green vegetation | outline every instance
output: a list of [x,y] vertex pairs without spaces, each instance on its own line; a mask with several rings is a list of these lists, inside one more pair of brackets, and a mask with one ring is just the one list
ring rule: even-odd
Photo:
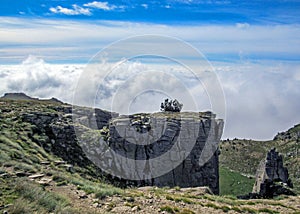
[[108,196],[119,195],[123,194],[122,193],[122,191],[118,188],[111,186],[105,186],[107,187],[103,187],[96,190],[95,193],[96,197],[102,199]]
[[181,214],[195,214],[195,212],[193,212],[193,211],[186,208],[183,209],[183,210],[178,213]]
[[261,208],[263,209],[259,209],[258,212],[263,213],[267,213],[274,214],[279,213],[279,212],[272,210],[271,210],[267,208]]
[[49,212],[53,212],[59,210],[66,207],[69,203],[67,199],[57,194],[51,193],[42,189],[41,187],[36,184],[25,179],[21,179],[16,182],[15,190],[20,197],[24,200],[30,202],[27,204],[31,204],[33,208],[34,207],[39,209],[41,208],[45,209],[45,211]]
[[61,196],[47,191],[35,182],[30,181],[24,177],[34,174],[45,174],[53,180],[57,186],[63,186],[72,184],[83,190],[88,194],[94,193],[96,197],[101,198],[118,194],[122,194],[122,190],[111,185],[101,182],[98,177],[89,177],[89,174],[95,174],[93,169],[74,166],[74,172],[72,173],[66,171],[63,165],[55,164],[56,161],[60,161],[59,157],[47,152],[39,145],[45,145],[50,142],[45,133],[37,132],[37,128],[35,125],[22,121],[20,114],[25,111],[39,111],[60,114],[54,110],[58,104],[56,103],[36,101],[22,101],[24,100],[14,101],[10,100],[0,104],[0,198],[0,212],[9,204],[14,204],[9,207],[9,213],[47,213],[51,212],[58,213],[62,213],[71,211],[76,214],[76,210],[68,207],[68,200]]
[[88,194],[94,193],[96,197],[102,199],[106,197],[107,196],[118,195],[122,195],[124,191],[124,190],[109,184],[107,184],[97,180],[91,180],[83,178],[77,173],[69,174],[64,172],[52,171],[53,176],[53,180],[59,185],[73,184],[73,185],[77,186],[77,189],[85,191]]
[[160,208],[160,211],[165,211],[169,213],[175,213],[175,212],[172,207],[168,206],[164,206]]
[[[8,207],[8,213],[49,213],[51,212],[56,213],[63,213],[70,210],[69,203],[68,199],[58,194],[46,191],[39,185],[27,179],[23,178],[9,178],[0,182],[0,207],[9,204],[13,204]],[[72,213],[76,213],[74,209]]]
[[237,172],[235,172],[223,167],[219,167],[220,181],[220,194],[223,195],[234,195],[234,196],[247,194],[252,191],[253,186],[255,181],[255,179],[246,177]]
[[182,202],[188,204],[193,204],[194,202],[192,200],[187,197],[183,197],[179,196],[177,197],[173,197],[169,195],[166,195],[166,199],[169,200],[177,202]]

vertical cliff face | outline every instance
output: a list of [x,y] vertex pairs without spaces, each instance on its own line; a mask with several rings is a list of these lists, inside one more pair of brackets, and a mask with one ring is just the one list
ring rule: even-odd
[[121,182],[120,184],[142,186],[146,185],[191,187],[208,186],[214,193],[218,194],[219,190],[218,159],[218,144],[221,137],[224,121],[216,119],[214,114],[209,112],[203,113],[186,112],[182,113],[167,113],[139,114],[127,116],[118,116],[118,114],[103,111],[99,109],[92,109],[79,107],[72,111],[71,106],[65,106],[61,108],[55,108],[55,113],[25,113],[21,116],[23,121],[33,124],[38,128],[34,131],[44,136],[45,140],[37,142],[47,150],[61,157],[69,163],[84,166],[94,164],[109,177]]
[[[212,191],[217,194],[219,193],[218,152],[218,145],[222,134],[223,126],[223,121],[215,119],[215,115],[209,112],[203,113],[198,113],[186,112],[184,113],[164,113],[142,114],[127,116],[122,116],[112,119],[109,126],[109,130],[110,136],[108,140],[109,146],[115,153],[124,158],[111,162],[112,166],[106,166],[109,168],[114,168],[124,176],[133,180],[133,184],[138,185],[173,186],[188,187],[205,186],[209,186]],[[137,161],[127,161],[128,159]]]

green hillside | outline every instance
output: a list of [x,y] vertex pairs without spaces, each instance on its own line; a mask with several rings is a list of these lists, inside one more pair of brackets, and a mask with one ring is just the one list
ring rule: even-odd
[[220,177],[220,195],[231,195],[235,196],[249,194],[247,193],[252,192],[252,190],[255,180],[254,178],[245,176],[238,172],[230,170],[229,169],[224,167],[220,167],[219,169]]

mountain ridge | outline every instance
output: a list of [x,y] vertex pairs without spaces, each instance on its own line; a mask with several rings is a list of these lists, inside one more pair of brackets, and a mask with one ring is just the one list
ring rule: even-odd
[[6,93],[1,97],[0,98],[1,99],[17,100],[30,101],[34,101],[47,102],[51,102],[55,103],[64,104],[63,102],[58,99],[53,97],[49,99],[46,99],[34,98],[25,94],[26,93],[20,92],[16,92],[14,93]]

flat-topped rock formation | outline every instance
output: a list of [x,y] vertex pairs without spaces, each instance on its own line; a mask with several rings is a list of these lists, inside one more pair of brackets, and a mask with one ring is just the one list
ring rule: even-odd
[[[108,171],[112,169],[118,172],[122,172],[121,175],[129,179],[128,184],[139,186],[172,186],[189,187],[208,186],[214,194],[219,194],[218,149],[218,145],[222,134],[223,126],[223,121],[215,119],[215,115],[210,112],[200,113],[188,112],[178,113],[169,113],[140,114],[125,116],[121,116],[111,119],[108,127],[109,131],[109,136],[106,141],[109,145],[109,149],[104,151],[100,149],[96,151],[92,148],[86,149],[86,153],[95,157],[95,162],[97,162],[97,157],[104,157],[112,160],[108,162],[100,161],[97,163]],[[129,180],[134,177],[134,181]],[[139,160],[137,161],[127,161],[130,160]]]

